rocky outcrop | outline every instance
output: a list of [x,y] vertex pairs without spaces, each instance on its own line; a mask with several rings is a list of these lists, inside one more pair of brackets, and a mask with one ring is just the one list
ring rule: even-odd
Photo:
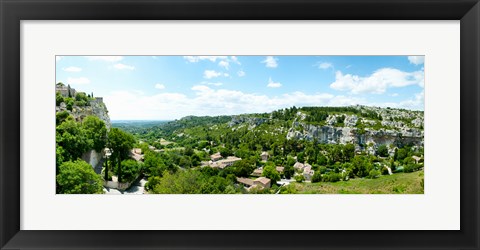
[[245,116],[233,116],[231,121],[230,121],[228,125],[231,127],[241,124],[245,123],[248,124],[250,129],[251,129],[264,123],[269,120],[266,118],[261,118]]
[[82,155],[81,159],[90,164],[94,169],[97,174],[100,174],[102,169],[103,159],[103,152],[98,152],[92,149],[88,151],[83,154]]
[[66,111],[74,117],[76,121],[82,121],[85,117],[93,115],[104,121],[107,128],[109,130],[111,126],[111,122],[108,113],[107,107],[103,102],[102,98],[98,97],[90,101],[89,106],[73,106],[71,111],[67,110],[65,103],[62,102],[60,105],[56,107],[56,112]]
[[398,130],[390,130],[384,129],[376,130],[367,128],[363,131],[353,127],[336,127],[327,125],[325,126],[316,126],[297,122],[293,122],[292,126],[287,133],[287,139],[292,139],[314,141],[321,143],[334,144],[343,144],[352,143],[358,145],[364,145],[371,144],[375,147],[381,145],[392,145],[399,146],[408,144],[412,144],[418,146],[423,146],[424,140],[424,134],[422,130],[413,128],[405,128]]

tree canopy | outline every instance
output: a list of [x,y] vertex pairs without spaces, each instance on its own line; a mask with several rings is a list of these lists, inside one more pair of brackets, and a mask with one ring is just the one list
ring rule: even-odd
[[57,193],[62,194],[99,194],[103,193],[102,180],[100,176],[95,173],[91,165],[86,162],[82,160],[77,160],[75,161],[69,161],[62,163],[59,167],[59,172],[56,177],[57,185]]

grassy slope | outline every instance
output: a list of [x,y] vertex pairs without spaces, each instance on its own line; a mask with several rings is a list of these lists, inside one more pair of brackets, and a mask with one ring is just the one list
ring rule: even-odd
[[424,173],[422,169],[421,171],[410,173],[399,173],[388,176],[382,176],[376,179],[352,179],[348,181],[342,181],[334,183],[326,183],[322,182],[318,183],[290,183],[296,186],[295,187],[298,193],[308,193],[345,194],[349,194],[353,193],[358,194],[423,194],[424,190],[421,185],[421,181],[423,178]]

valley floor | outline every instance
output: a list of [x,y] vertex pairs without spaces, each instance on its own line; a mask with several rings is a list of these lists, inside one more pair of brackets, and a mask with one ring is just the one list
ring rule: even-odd
[[296,193],[303,194],[424,194],[423,184],[424,172],[422,169],[421,171],[409,173],[398,173],[391,175],[384,175],[374,179],[352,179],[348,181],[343,181],[332,183],[328,182],[310,183],[305,182],[303,183],[298,183],[292,182],[289,187],[292,192],[294,187]]

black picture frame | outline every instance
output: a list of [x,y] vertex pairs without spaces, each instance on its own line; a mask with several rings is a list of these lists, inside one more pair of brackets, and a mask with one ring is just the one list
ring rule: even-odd
[[[0,0],[1,25],[0,30],[0,176],[0,249],[204,249],[400,249],[479,249],[479,120],[480,22],[480,4],[475,0],[188,0]],[[20,94],[20,20],[158,20],[334,20],[460,20],[461,26],[461,133],[461,230],[457,231],[246,231],[32,231],[20,230],[20,167],[21,161],[20,146],[21,109]]]

